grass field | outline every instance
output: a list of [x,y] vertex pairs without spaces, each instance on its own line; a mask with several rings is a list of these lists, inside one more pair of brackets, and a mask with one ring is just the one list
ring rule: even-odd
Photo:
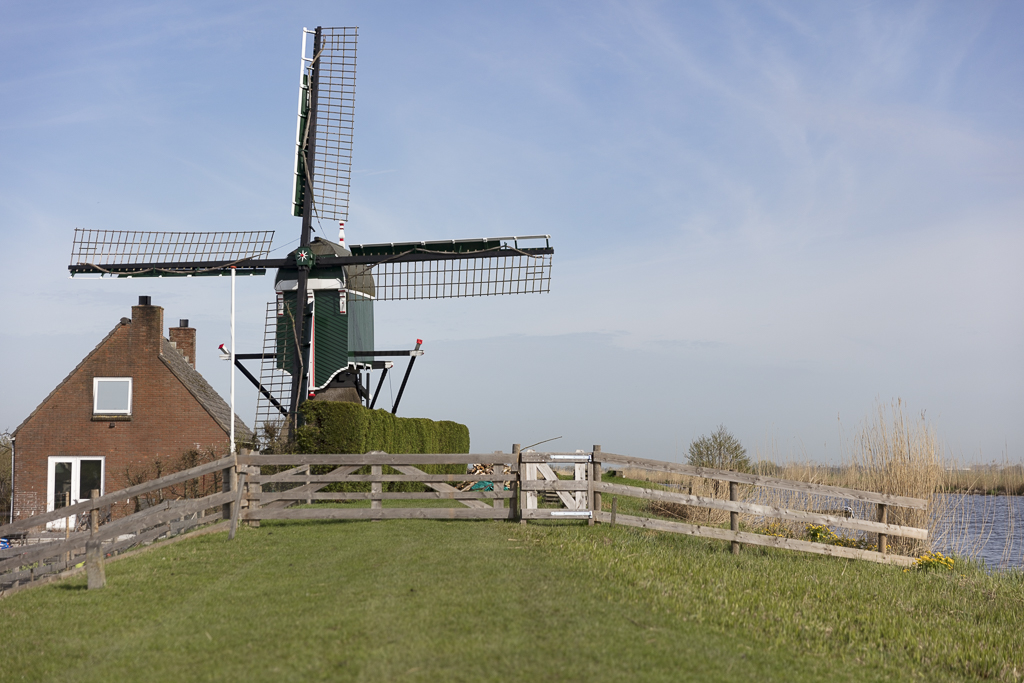
[[624,680],[938,680],[980,677],[1017,681],[1024,672],[1024,583],[1018,575],[992,577],[971,568],[953,573],[919,573],[873,564],[748,547],[735,558],[724,543],[605,525],[396,520],[381,522],[266,523],[259,529],[242,528],[232,543],[222,533],[193,538],[108,565],[106,590],[86,592],[84,577],[19,593],[0,602],[0,680],[236,680],[259,681]]

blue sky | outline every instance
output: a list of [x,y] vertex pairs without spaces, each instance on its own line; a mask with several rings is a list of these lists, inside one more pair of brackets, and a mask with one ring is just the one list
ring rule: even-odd
[[[951,453],[966,460],[1019,459],[1024,443],[1024,57],[1024,5],[1017,3],[738,2],[294,3],[0,3],[0,246],[7,258],[0,347],[6,390],[0,400],[0,428],[14,428],[144,293],[164,308],[168,324],[187,317],[199,331],[199,369],[226,396],[229,372],[215,350],[228,337],[228,281],[91,281],[66,277],[73,228],[160,230],[272,229],[281,248],[297,237],[299,222],[289,211],[301,27],[360,26],[354,164],[348,236],[350,243],[550,233],[557,251],[550,295],[379,304],[377,346],[407,347],[418,337],[426,340],[400,413],[466,422],[478,452],[560,436],[559,449],[590,448],[672,460],[681,458],[691,440],[723,423],[756,455],[831,460],[876,402],[902,398],[913,415],[924,411]],[[239,351],[260,349],[263,305],[273,296],[271,278],[251,278],[239,284]],[[251,423],[256,396],[239,381],[239,414]]]

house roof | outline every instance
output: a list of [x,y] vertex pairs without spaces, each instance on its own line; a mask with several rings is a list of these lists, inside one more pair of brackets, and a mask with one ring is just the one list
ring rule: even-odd
[[25,426],[51,398],[55,395],[57,391],[67,383],[92,356],[117,332],[120,327],[130,324],[130,319],[122,317],[120,321],[75,367],[46,397],[23,421],[11,434],[16,437],[21,428]]
[[[229,417],[231,413],[230,407],[199,373],[187,361],[179,350],[172,346],[166,338],[161,337],[161,352],[159,357],[172,373],[186,388],[227,434],[230,428]],[[16,437],[19,430],[27,424],[54,395],[59,389],[67,383],[98,350],[104,346],[120,327],[131,324],[130,318],[122,318],[120,322],[101,340],[22,422],[11,434]],[[236,414],[235,423],[236,440],[248,440],[252,438],[252,432]]]
[[[160,358],[170,370],[196,399],[226,433],[230,430],[230,420],[231,411],[230,407],[202,376],[199,372],[194,369],[183,356],[166,338],[162,338],[162,342]],[[252,432],[239,417],[234,415],[236,440],[247,440],[252,438]]]

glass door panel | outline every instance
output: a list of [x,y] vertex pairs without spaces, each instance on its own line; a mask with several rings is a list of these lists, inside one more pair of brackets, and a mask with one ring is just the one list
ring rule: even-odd
[[79,484],[78,491],[74,493],[77,500],[83,500],[91,498],[91,490],[99,490],[102,496],[102,461],[98,459],[83,459],[79,461]]
[[69,496],[71,495],[73,462],[69,461],[59,461],[54,464],[54,486],[53,491],[52,506],[54,510],[64,507],[69,504]]

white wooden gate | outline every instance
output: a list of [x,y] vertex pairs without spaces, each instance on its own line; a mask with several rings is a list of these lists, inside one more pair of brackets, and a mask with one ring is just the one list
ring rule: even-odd
[[[584,518],[593,522],[595,496],[594,483],[600,479],[599,465],[594,462],[593,453],[537,453],[526,451],[518,453],[521,479],[520,499],[521,515],[522,520],[531,519]],[[550,491],[556,493],[562,507],[540,507],[538,493]],[[573,465],[573,480],[559,479],[552,465]]]

